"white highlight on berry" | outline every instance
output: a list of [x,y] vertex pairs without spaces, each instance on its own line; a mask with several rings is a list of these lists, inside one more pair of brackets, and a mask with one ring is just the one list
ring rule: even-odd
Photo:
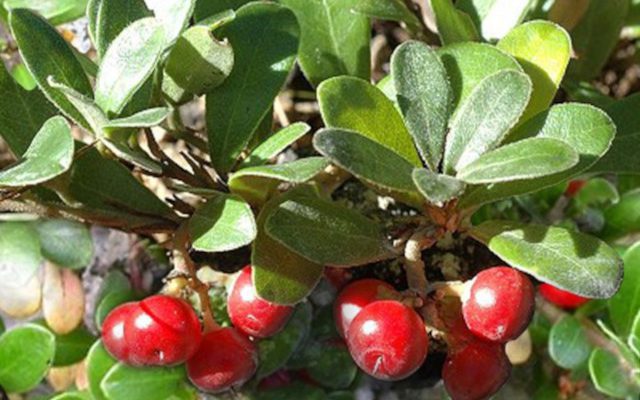
[[485,288],[481,288],[475,292],[474,298],[476,302],[480,307],[487,308],[493,307],[496,303],[495,293],[491,289]]

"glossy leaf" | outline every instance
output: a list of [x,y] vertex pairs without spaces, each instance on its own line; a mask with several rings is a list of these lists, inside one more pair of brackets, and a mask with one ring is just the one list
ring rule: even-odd
[[297,199],[285,201],[276,208],[266,221],[266,230],[269,235],[293,251],[321,265],[346,266],[361,265],[390,257],[392,253],[382,228],[379,224],[350,209],[314,197],[306,197]]
[[510,265],[527,273],[542,281],[585,297],[594,298],[607,298],[613,296],[620,286],[623,272],[622,261],[615,251],[605,243],[593,237],[558,227],[548,227],[534,224],[530,225],[515,222],[489,221],[472,228],[471,235],[488,246],[491,251]]
[[569,65],[568,75],[573,78],[583,80],[590,80],[598,75],[601,71],[618,41],[629,6],[629,0],[612,0],[606,2],[590,1],[588,9],[578,24],[571,32],[573,47],[577,56]]
[[360,0],[353,6],[352,11],[363,14],[373,18],[400,22],[404,22],[410,30],[418,32],[423,29],[423,24],[413,11],[409,9],[403,0],[389,0],[385,1],[371,0]]
[[547,21],[532,21],[521,25],[512,30],[498,42],[497,47],[516,58],[532,81],[533,87],[531,99],[523,115],[522,120],[526,120],[535,115],[547,109],[551,103],[556,93],[564,75],[571,56],[571,40],[569,34],[560,26]]
[[407,160],[413,165],[421,167],[422,163],[409,133],[398,111],[392,102],[378,88],[363,80],[351,77],[337,77],[323,82],[318,89],[318,99],[323,119],[328,127],[345,129],[355,131],[379,144],[388,148]]
[[434,13],[439,36],[443,45],[461,42],[475,41],[479,41],[479,34],[473,21],[469,15],[457,9],[451,0],[429,0]]
[[54,25],[58,25],[78,19],[84,14],[87,4],[87,0],[39,0],[35,2],[31,0],[3,0],[3,6],[8,9],[28,8],[38,13],[48,20]]
[[196,26],[187,30],[180,36],[170,52],[165,64],[164,75],[170,78],[180,88],[189,94],[202,95],[220,85],[231,73],[234,63],[234,54],[233,49],[228,43],[216,41],[208,27]]
[[466,12],[479,27],[483,38],[489,41],[499,39],[506,35],[510,30],[520,24],[525,17],[535,1],[531,0],[460,0],[455,4],[461,11]]
[[592,347],[590,344],[582,326],[578,320],[572,316],[568,315],[555,324],[550,331],[549,342],[549,355],[557,365],[565,369],[575,369],[580,367],[586,363],[590,355]]
[[0,186],[17,187],[34,185],[48,181],[66,172],[70,167],[73,160],[74,144],[70,126],[63,117],[53,117],[46,122],[34,138],[28,149],[17,163],[0,172]]
[[591,378],[596,388],[601,392],[609,396],[620,399],[637,397],[640,392],[638,385],[631,382],[627,377],[628,373],[621,364],[617,356],[602,348],[597,348],[593,350],[589,359],[589,370]]
[[102,390],[108,399],[122,399],[126,398],[132,400],[165,399],[171,398],[175,393],[182,389],[183,383],[185,379],[185,373],[182,367],[164,368],[160,367],[143,369],[131,367],[124,364],[118,364],[106,373],[100,385]]
[[403,44],[396,49],[391,60],[391,72],[397,93],[397,100],[403,115],[406,126],[423,159],[432,171],[437,171],[443,154],[448,121],[452,111],[452,93],[446,71],[436,52],[421,42],[411,41]]
[[476,206],[508,197],[535,191],[558,184],[588,169],[608,150],[615,134],[615,126],[609,117],[602,111],[594,107],[583,104],[568,103],[554,106],[550,110],[535,117],[519,127],[509,135],[508,141],[520,140],[529,137],[549,138],[562,140],[571,146],[580,156],[579,164],[568,170],[551,176],[525,181],[521,181],[469,188],[460,202],[460,208]]
[[4,95],[0,97],[0,134],[14,155],[18,157],[22,156],[43,124],[56,113],[56,109],[47,100],[39,90],[27,91],[15,82],[4,66],[0,64],[0,91]]
[[411,176],[414,166],[401,156],[384,146],[356,132],[341,129],[327,128],[316,133],[313,141],[315,149],[337,165],[369,183],[384,190],[410,193],[416,191]]
[[165,32],[166,43],[171,44],[177,39],[188,24],[191,17],[194,11],[196,0],[145,0],[147,7],[154,12],[156,18],[164,28]]
[[119,114],[152,73],[158,63],[166,45],[167,36],[163,27],[155,18],[144,18],[134,22],[126,28],[115,38],[107,50],[101,63],[96,80],[96,92],[95,97],[96,103],[107,113]]
[[245,6],[238,10],[236,19],[232,22],[216,31],[216,36],[228,39],[235,52],[235,67],[225,82],[213,92],[207,95],[206,118],[212,164],[219,173],[228,173],[239,155],[249,143],[260,123],[271,108],[274,99],[283,85],[293,65],[298,47],[298,25],[294,14],[284,7],[271,3],[253,3]]
[[277,0],[282,4],[290,8],[296,15],[301,27],[299,63],[307,79],[316,87],[323,81],[332,77],[346,75],[369,79],[370,75],[370,23],[368,17],[350,11],[362,1],[360,0]]
[[608,302],[609,315],[613,326],[618,334],[624,337],[629,335],[637,313],[640,308],[640,244],[636,244],[624,253],[623,259],[624,263],[624,279],[619,290]]
[[48,81],[50,76],[58,82],[62,83],[88,97],[92,97],[93,92],[89,81],[81,65],[75,56],[70,46],[47,21],[27,9],[17,9],[10,12],[10,24],[13,35],[17,43],[24,62],[28,69],[37,81],[38,85],[48,99],[54,104],[66,115],[86,128],[89,127],[84,119],[62,93],[51,87]]
[[453,177],[432,172],[426,169],[414,169],[412,173],[412,178],[415,185],[418,190],[430,204],[440,206],[449,201],[459,197],[465,191],[465,184]]
[[65,335],[56,335],[55,341],[56,345],[55,357],[53,361],[53,366],[59,367],[64,366],[70,366],[83,360],[87,355],[90,349],[96,340],[96,339],[85,327],[80,327]]
[[499,72],[484,79],[474,90],[465,101],[452,121],[445,148],[444,163],[444,170],[449,173],[460,170],[476,160],[485,153],[497,147],[521,116],[529,100],[531,92],[531,83],[528,77],[522,73],[515,71],[508,70]]
[[78,222],[59,219],[53,219],[40,222],[36,225],[38,232],[43,256],[49,260],[60,266],[75,269],[86,267],[92,259],[93,255],[93,245],[91,236],[86,226]]
[[310,131],[311,127],[305,123],[301,122],[296,122],[282,129],[256,147],[240,165],[240,169],[265,164],[271,159],[279,154]]
[[144,0],[90,0],[88,5],[89,15],[89,30],[95,47],[99,57],[102,58],[111,44],[116,38],[127,26],[136,21],[143,18],[153,16],[151,12],[146,6]]
[[313,311],[311,306],[307,301],[298,305],[293,315],[283,330],[274,336],[258,342],[259,360],[259,367],[256,373],[257,379],[260,379],[270,375],[284,366],[293,353],[303,342],[309,333]]
[[111,357],[104,347],[101,340],[95,342],[89,351],[86,361],[87,367],[87,377],[89,385],[89,390],[92,397],[96,400],[109,400],[103,391],[100,384],[107,373],[117,365],[117,361]]
[[438,52],[447,71],[454,97],[454,108],[457,113],[460,107],[475,88],[487,77],[500,71],[509,69],[512,70],[522,71],[522,67],[518,64],[516,60],[502,51],[491,45],[480,43],[467,42],[450,45],[438,49]]
[[538,178],[567,170],[578,163],[579,157],[576,151],[566,143],[556,139],[544,138],[529,138],[500,147],[481,156],[475,161],[462,168],[457,174],[457,178],[467,183],[474,184],[486,184]]
[[55,348],[55,339],[53,334],[44,328],[33,324],[27,324],[4,333],[0,338],[0,386],[10,393],[17,393],[29,391],[38,385],[45,375],[50,366],[54,356]]
[[257,220],[258,232],[252,248],[252,255],[253,277],[258,295],[267,300],[283,304],[294,304],[305,298],[317,284],[321,277],[324,269],[323,265],[315,263],[290,250],[266,233],[265,224],[270,215],[283,203],[289,200],[307,196],[315,197],[315,193],[308,186],[300,186],[270,200],[262,209]]
[[257,229],[253,214],[249,205],[238,196],[221,194],[210,199],[196,211],[189,223],[189,229],[191,236],[193,248],[197,250],[211,252],[222,252],[236,249],[251,243],[256,236]]

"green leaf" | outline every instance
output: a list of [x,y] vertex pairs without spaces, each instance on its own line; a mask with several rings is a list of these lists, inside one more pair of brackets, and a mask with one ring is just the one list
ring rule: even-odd
[[211,17],[225,12],[228,10],[236,10],[252,0],[218,0],[214,1],[210,0],[197,0],[196,3],[194,15],[194,19],[198,22],[202,21]]
[[617,333],[625,337],[629,335],[637,313],[640,308],[640,243],[637,243],[625,252],[623,257],[624,265],[624,279],[619,290],[608,302],[609,315],[612,323]]
[[85,391],[74,391],[70,392],[66,392],[58,395],[52,398],[51,400],[93,400],[89,392]]
[[288,200],[279,205],[268,218],[265,225],[267,233],[273,238],[295,252],[321,265],[342,266],[349,266],[360,265],[384,259],[392,256],[391,247],[385,236],[382,226],[377,223],[350,209],[314,197],[305,197],[297,199]]
[[231,192],[240,195],[247,201],[252,204],[262,204],[277,190],[277,186],[282,182],[295,183],[303,183],[309,181],[324,170],[330,164],[327,159],[320,157],[308,157],[287,163],[272,165],[251,167],[242,169],[232,175],[228,182]]
[[104,347],[101,340],[97,340],[89,351],[86,359],[87,369],[87,375],[89,386],[89,390],[92,397],[96,400],[109,400],[103,391],[100,384],[105,376],[117,363],[117,361],[111,357]]
[[637,356],[640,360],[640,309],[639,309],[634,320],[628,340],[628,345],[635,354],[636,358]]
[[391,72],[397,93],[397,100],[409,132],[421,155],[432,171],[437,171],[443,154],[448,121],[452,111],[452,93],[446,71],[437,53],[423,43],[415,41],[410,41],[404,43],[395,50],[391,60]]
[[271,199],[262,209],[257,219],[258,233],[253,243],[251,263],[253,267],[253,279],[258,295],[266,300],[282,304],[294,304],[307,297],[321,278],[324,269],[323,265],[317,264],[293,252],[267,234],[265,230],[265,223],[269,217],[283,202],[303,196],[316,196],[308,186],[298,186],[282,195]]
[[585,208],[595,206],[599,207],[619,203],[620,197],[616,185],[604,178],[593,178],[588,180],[584,186],[578,191],[573,200],[578,208]]
[[100,385],[102,390],[108,399],[113,400],[125,399],[136,400],[161,399],[169,399],[182,388],[182,384],[185,379],[185,373],[183,367],[167,368],[160,367],[152,368],[135,368],[122,364],[118,364],[106,373]]
[[85,120],[87,124],[88,132],[99,138],[103,137],[103,125],[107,122],[107,118],[105,114],[95,103],[91,98],[83,95],[72,88],[56,81],[53,77],[49,77],[48,82],[52,89],[56,89],[59,93],[63,94]]
[[589,361],[589,370],[591,378],[596,388],[601,392],[609,396],[620,399],[637,397],[640,392],[637,384],[635,384],[628,378],[629,374],[616,356],[603,348],[595,348],[591,354]]
[[317,86],[323,81],[336,76],[347,75],[358,77],[368,80],[370,76],[370,25],[369,18],[361,14],[357,14],[350,11],[362,1],[360,0],[277,0],[282,4],[291,9],[296,15],[301,27],[299,63],[306,77],[312,85]]
[[618,41],[629,6],[629,0],[612,0],[606,2],[590,1],[588,9],[578,24],[571,32],[573,47],[577,57],[570,62],[568,73],[570,77],[580,80],[590,80],[598,75],[601,71]]
[[240,154],[248,144],[264,117],[270,110],[274,99],[285,82],[294,62],[298,47],[298,26],[295,16],[290,10],[276,4],[255,2],[247,5],[238,10],[236,19],[216,32],[217,36],[228,39],[235,52],[235,67],[223,84],[207,95],[206,118],[212,164],[220,174],[229,172]]
[[623,268],[622,261],[615,251],[605,243],[591,236],[558,227],[550,227],[539,225],[500,221],[489,221],[471,229],[471,234],[474,238],[487,245],[491,251],[510,265],[527,273],[542,281],[585,297],[594,298],[608,298],[615,294],[621,284]]
[[38,90],[27,91],[17,84],[3,65],[0,65],[0,90],[3,94],[0,98],[0,135],[7,144],[12,152],[18,157],[22,156],[38,131],[47,120],[56,114],[56,110]]
[[454,5],[451,0],[429,0],[434,13],[439,36],[443,45],[448,45],[453,43],[475,41],[479,41],[479,35],[477,29],[469,15],[457,9]]
[[482,36],[489,41],[499,39],[506,35],[510,30],[520,24],[532,7],[536,0],[518,0],[505,2],[497,0],[458,0],[456,5],[460,10],[468,14],[480,29]]
[[57,265],[63,267],[77,269],[86,267],[91,261],[93,257],[93,245],[92,238],[89,231],[85,225],[78,222],[59,219],[43,220],[36,225],[39,236],[43,256]]
[[381,90],[361,79],[350,77],[336,77],[323,82],[318,89],[318,99],[323,119],[327,127],[347,129],[355,131],[388,148],[407,160],[415,166],[421,167],[422,163],[409,133],[398,111],[391,100],[387,98]]
[[531,119],[511,133],[507,139],[511,141],[519,140],[529,137],[549,138],[562,140],[578,152],[580,159],[579,164],[568,170],[551,176],[525,181],[521,181],[497,184],[489,186],[479,186],[468,189],[459,204],[460,208],[467,208],[513,196],[535,191],[558,184],[588,169],[608,150],[615,135],[615,126],[609,117],[603,112],[595,107],[583,104],[568,103],[554,106],[550,110]]
[[588,359],[592,349],[582,326],[578,320],[571,315],[567,315],[554,325],[551,330],[549,338],[549,355],[557,365],[565,369],[576,369],[584,365]]
[[63,335],[57,335],[55,339],[56,346],[55,355],[53,362],[53,366],[59,367],[64,366],[69,366],[77,363],[83,360],[87,355],[90,349],[96,340],[96,339],[85,327],[79,327],[70,333]]
[[311,128],[308,124],[301,122],[296,122],[282,129],[256,147],[240,165],[241,169],[265,164],[271,159],[279,154],[292,144],[309,132]]
[[360,0],[352,7],[352,11],[366,15],[372,18],[395,21],[400,22],[404,22],[411,31],[416,32],[420,32],[423,28],[423,24],[413,11],[412,12],[402,0],[389,0],[385,1],[373,0]]
[[34,275],[39,268],[42,261],[39,239],[36,231],[31,224],[23,222],[4,222],[0,224],[0,287],[19,288],[25,285]]
[[274,336],[260,341],[258,344],[259,358],[259,367],[256,373],[257,380],[259,380],[274,373],[284,366],[295,350],[300,347],[309,332],[311,324],[313,310],[311,306],[308,302],[299,304],[284,329]]
[[17,187],[34,185],[48,181],[66,172],[70,167],[73,160],[74,143],[70,127],[64,118],[59,116],[48,119],[34,138],[31,144],[18,163],[0,172],[0,186]]
[[239,197],[234,195],[221,194],[208,200],[203,206],[199,207],[195,214],[190,218],[189,229],[192,239],[193,249],[210,252],[221,252],[233,250],[249,244],[256,238],[257,227],[250,206]]
[[426,169],[414,169],[412,173],[412,178],[414,183],[418,190],[431,205],[441,206],[445,203],[458,197],[464,193],[465,188],[465,184],[453,177],[432,172]]
[[47,21],[27,9],[16,9],[11,11],[9,19],[12,32],[17,43],[23,60],[28,69],[37,81],[38,85],[48,99],[66,115],[84,127],[89,128],[85,120],[63,94],[49,85],[48,79],[51,75],[55,81],[62,83],[85,96],[92,97],[93,93],[91,85],[81,65],[75,56],[70,46]]
[[610,239],[620,237],[630,233],[640,231],[640,190],[632,190],[622,195],[620,201],[605,210],[604,215],[606,223],[603,233],[603,237]]
[[529,100],[531,92],[531,82],[527,76],[520,72],[506,69],[484,79],[477,86],[465,101],[452,121],[445,148],[444,163],[444,170],[449,173],[460,170],[474,161],[487,152],[497,147],[509,131],[516,123],[522,114]]
[[458,172],[457,179],[472,184],[486,184],[536,178],[564,171],[576,165],[579,161],[579,157],[576,151],[566,143],[556,139],[544,138],[529,138],[506,145],[484,154],[475,161],[467,165]]
[[169,78],[180,88],[189,94],[202,95],[220,85],[231,73],[234,63],[234,53],[232,48],[228,43],[216,41],[208,27],[200,26],[194,26],[183,33],[172,48],[166,61],[164,70],[165,78]]
[[297,400],[301,399],[310,400],[327,400],[327,394],[320,388],[314,385],[313,386],[299,381],[294,381],[294,382],[285,386],[273,389],[264,390],[260,390],[251,398],[254,400]]
[[[345,389],[349,387],[355,378],[358,372],[358,368],[354,362],[345,344],[328,342],[319,344],[321,346],[319,351],[307,367],[308,372],[312,379],[319,382],[324,386],[334,389]],[[341,371],[337,374],[336,375],[336,371]]]
[[168,116],[170,112],[168,108],[160,107],[145,110],[125,118],[114,119],[106,122],[103,128],[106,132],[120,129],[135,128],[150,128],[161,124]]
[[31,73],[26,69],[25,65],[21,63],[14,66],[10,73],[14,80],[25,90],[30,91],[37,87],[37,83]]
[[116,307],[124,303],[135,300],[136,298],[128,278],[121,272],[117,270],[112,270],[105,278],[102,283],[96,300],[95,319],[96,326],[101,329],[102,323],[108,314]]
[[88,5],[89,15],[89,30],[95,47],[99,57],[103,58],[110,45],[125,28],[137,20],[154,15],[146,7],[144,0],[90,0]]
[[164,28],[166,41],[167,44],[173,44],[188,24],[190,19],[194,12],[196,0],[145,0],[147,7],[154,12],[156,18]]
[[0,316],[0,335],[5,332],[6,329],[5,326],[4,322]]
[[532,21],[521,25],[512,30],[498,42],[497,47],[516,58],[531,79],[533,86],[531,99],[523,115],[522,120],[526,120],[535,115],[547,109],[551,103],[556,93],[564,75],[571,56],[571,40],[569,34],[560,26],[548,21]]
[[113,41],[106,52],[100,66],[96,80],[96,92],[95,99],[97,104],[107,113],[119,114],[135,94],[142,86],[155,69],[166,46],[166,36],[163,26],[154,18],[144,18],[134,22],[122,31]]
[[518,64],[516,60],[504,52],[489,44],[468,42],[449,45],[437,50],[447,71],[454,97],[453,103],[456,113],[472,92],[485,78],[503,70],[513,70],[522,71],[522,67]]
[[87,6],[87,0],[39,0],[35,2],[32,0],[3,0],[3,6],[7,9],[27,8],[38,13],[48,20],[54,25],[58,25],[66,23],[82,17]]
[[14,393],[26,392],[37,386],[43,378],[51,365],[55,351],[55,336],[45,328],[32,324],[27,324],[9,331],[0,336],[0,384],[7,392]]
[[408,161],[393,151],[371,139],[356,132],[341,129],[327,128],[321,130],[314,136],[313,143],[316,150],[344,169],[352,173],[359,178],[385,191],[404,192],[409,193],[416,191],[411,176],[414,166]]

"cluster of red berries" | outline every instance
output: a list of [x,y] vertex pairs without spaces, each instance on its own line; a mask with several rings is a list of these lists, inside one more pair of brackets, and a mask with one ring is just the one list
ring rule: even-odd
[[265,338],[277,333],[287,322],[294,307],[273,304],[259,298],[253,285],[251,267],[245,267],[234,282],[228,298],[228,311],[234,327],[221,328],[202,334],[199,319],[191,306],[182,300],[164,295],[156,295],[137,302],[123,304],[112,311],[105,320],[102,329],[102,340],[107,351],[119,361],[134,366],[171,366],[185,363],[189,378],[194,385],[204,391],[216,393],[240,386],[252,377],[257,368],[257,349],[251,338]]

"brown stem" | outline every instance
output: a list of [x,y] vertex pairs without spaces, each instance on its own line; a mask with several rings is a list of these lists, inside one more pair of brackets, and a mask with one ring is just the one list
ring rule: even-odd
[[174,243],[175,249],[183,258],[189,276],[188,283],[192,290],[198,294],[202,311],[204,328],[204,333],[207,333],[221,328],[215,320],[208,293],[209,289],[207,284],[202,282],[197,276],[197,268],[189,254],[189,241],[188,224],[183,224],[176,232],[174,238]]
[[410,289],[415,292],[421,297],[427,296],[428,281],[426,277],[425,264],[422,258],[422,251],[434,245],[437,241],[440,235],[440,229],[430,227],[425,229],[421,229],[415,232],[406,242],[404,250],[404,257],[405,269],[407,276],[407,282]]

